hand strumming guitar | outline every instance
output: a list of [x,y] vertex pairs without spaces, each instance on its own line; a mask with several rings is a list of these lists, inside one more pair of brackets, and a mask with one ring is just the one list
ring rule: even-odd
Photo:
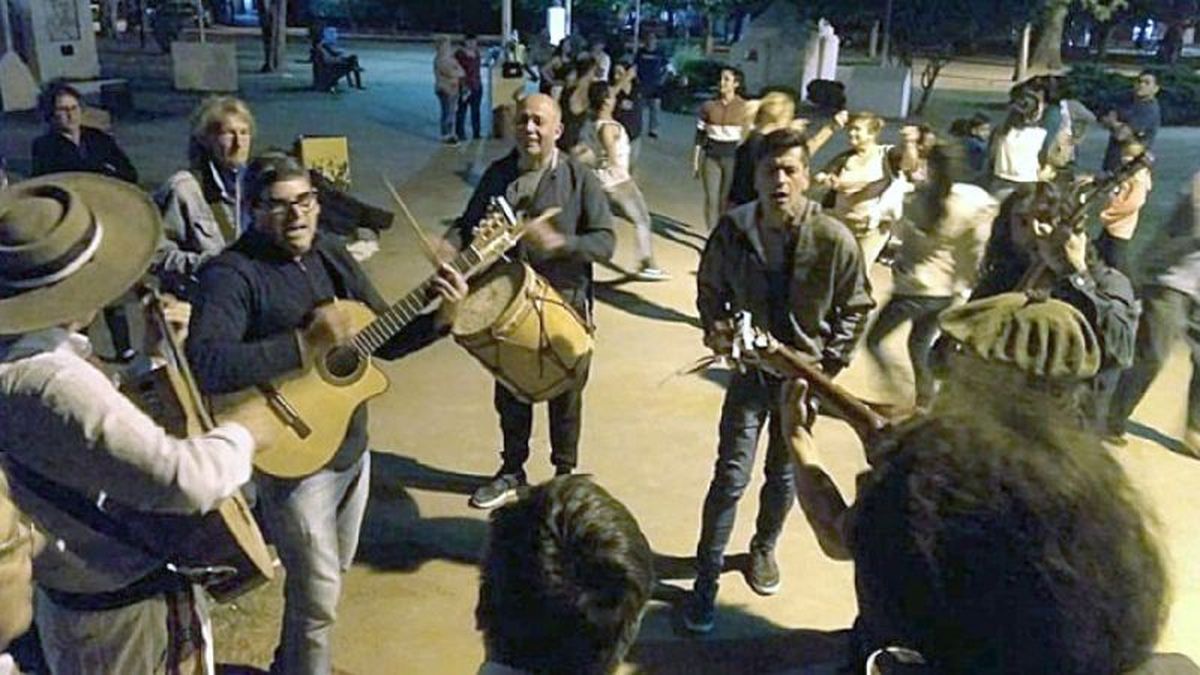
[[450,265],[443,263],[439,268],[438,273],[433,279],[433,285],[442,302],[438,311],[437,320],[438,324],[443,327],[453,324],[459,308],[469,291],[469,287],[463,275]]
[[344,310],[344,306],[335,300],[319,306],[313,310],[308,324],[301,333],[301,341],[305,354],[307,364],[307,356],[323,348],[347,343],[353,336],[355,331],[350,315]]

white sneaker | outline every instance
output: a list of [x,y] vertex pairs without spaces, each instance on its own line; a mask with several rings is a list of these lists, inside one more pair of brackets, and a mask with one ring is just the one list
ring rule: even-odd
[[672,279],[671,275],[656,266],[644,266],[635,275],[637,279],[644,281],[662,281]]

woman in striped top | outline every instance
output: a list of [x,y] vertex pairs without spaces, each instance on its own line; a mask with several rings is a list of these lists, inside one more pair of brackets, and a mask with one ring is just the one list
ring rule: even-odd
[[737,93],[742,83],[742,75],[736,68],[726,67],[721,69],[718,90],[718,98],[704,103],[698,113],[697,130],[693,155],[693,175],[702,180],[705,195],[704,214],[706,225],[711,232],[725,207],[732,183],[737,149],[745,134],[748,113],[746,102]]

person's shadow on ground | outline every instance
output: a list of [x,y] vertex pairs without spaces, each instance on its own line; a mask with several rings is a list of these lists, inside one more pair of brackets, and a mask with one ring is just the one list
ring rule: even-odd
[[485,482],[489,477],[447,471],[427,466],[408,457],[376,452],[372,454],[371,493],[363,523],[356,561],[380,570],[412,572],[429,560],[448,560],[475,565],[480,562],[488,528],[486,520],[458,517],[424,518],[408,489],[413,488],[432,490],[466,495]]

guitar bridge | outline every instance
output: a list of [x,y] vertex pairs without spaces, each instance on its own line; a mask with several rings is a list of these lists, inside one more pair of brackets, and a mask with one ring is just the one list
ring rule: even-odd
[[305,423],[296,409],[277,389],[269,385],[260,385],[258,388],[265,397],[270,408],[278,417],[302,439],[309,437],[312,433],[311,427]]

